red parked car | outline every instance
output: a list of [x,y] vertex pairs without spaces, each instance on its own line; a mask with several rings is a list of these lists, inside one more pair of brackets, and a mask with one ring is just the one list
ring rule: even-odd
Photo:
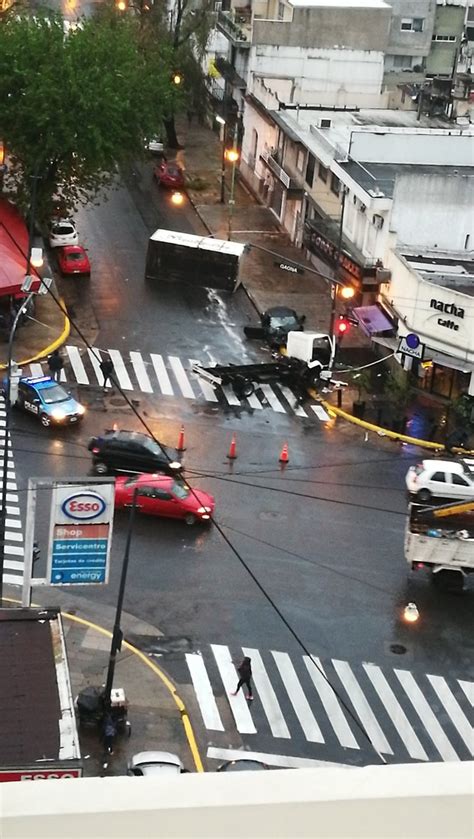
[[184,520],[186,524],[191,525],[198,521],[208,521],[215,509],[215,498],[208,493],[195,488],[191,490],[180,481],[168,476],[153,474],[143,474],[130,477],[121,476],[116,479],[115,490],[115,508],[124,508],[132,505],[135,490],[138,490],[136,497],[136,507],[142,514],[174,518],[179,518]]
[[85,274],[89,275],[91,270],[90,262],[87,254],[84,248],[79,245],[71,245],[60,248],[58,254],[58,262],[59,268],[62,274]]
[[179,189],[185,186],[184,172],[177,163],[173,162],[162,161],[154,167],[153,177],[160,185],[168,189]]

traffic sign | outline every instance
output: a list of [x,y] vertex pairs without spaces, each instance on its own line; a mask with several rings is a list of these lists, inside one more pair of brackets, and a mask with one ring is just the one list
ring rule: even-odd
[[409,334],[400,338],[397,352],[407,355],[418,360],[423,360],[424,355],[425,345],[421,343],[419,337],[414,333],[409,333]]

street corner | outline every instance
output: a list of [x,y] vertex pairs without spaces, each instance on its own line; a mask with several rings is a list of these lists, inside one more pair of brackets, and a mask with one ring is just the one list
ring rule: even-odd
[[[70,332],[70,322],[65,304],[62,298],[58,298],[55,293],[56,301],[49,294],[38,296],[35,300],[35,310],[27,331],[20,331],[14,345],[14,356],[19,359],[17,363],[22,366],[46,357],[52,352],[62,346],[68,339]],[[0,368],[5,369],[7,362],[7,349],[5,345],[0,351]]]

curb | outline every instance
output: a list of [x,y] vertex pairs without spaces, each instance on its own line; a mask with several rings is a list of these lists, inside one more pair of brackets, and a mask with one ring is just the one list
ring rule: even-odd
[[[343,419],[368,431],[371,431],[383,437],[387,437],[392,440],[409,444],[428,449],[439,451],[446,451],[446,446],[442,443],[424,440],[399,433],[393,431],[358,418],[341,409],[334,406],[319,397],[316,391],[312,389],[308,391],[309,395],[320,403],[330,415]],[[462,453],[465,455],[474,453],[473,450],[468,450],[453,446],[452,451],[458,453]]]
[[211,229],[206,222],[198,209],[196,203],[190,195],[189,191],[186,191],[187,196],[190,203],[194,211],[209,234],[213,238],[215,238],[214,234],[213,234]]
[[[64,315],[64,325],[61,334],[56,339],[33,356],[17,362],[19,366],[25,365],[38,360],[48,355],[63,344],[67,339],[69,337],[71,325],[68,316],[64,300],[61,297],[59,301],[60,302],[62,311]],[[7,368],[7,365],[2,363],[0,367],[3,370]]]

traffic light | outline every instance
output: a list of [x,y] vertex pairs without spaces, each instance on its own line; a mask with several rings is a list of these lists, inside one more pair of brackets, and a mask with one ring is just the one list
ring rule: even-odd
[[340,315],[336,321],[335,328],[335,335],[340,341],[348,331],[350,327],[349,321],[344,315]]

